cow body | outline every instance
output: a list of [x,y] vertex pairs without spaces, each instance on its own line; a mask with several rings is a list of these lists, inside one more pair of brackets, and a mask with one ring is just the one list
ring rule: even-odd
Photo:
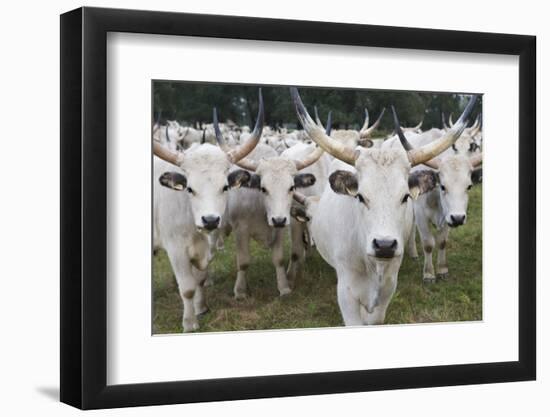
[[[338,277],[337,291],[338,301],[345,325],[381,324],[384,320],[387,308],[396,288],[399,269],[402,261],[404,243],[408,239],[413,219],[412,203],[408,200],[402,204],[402,194],[407,194],[407,179],[410,166],[404,151],[392,150],[383,152],[377,149],[364,149],[357,161],[356,168],[335,160],[330,170],[348,171],[356,175],[365,188],[362,192],[376,194],[376,203],[373,198],[367,210],[365,204],[349,195],[337,194],[330,187],[326,187],[318,203],[309,208],[312,216],[310,229],[318,251],[326,262],[334,268]],[[391,238],[396,240],[396,247],[393,256],[387,259],[377,258],[372,249],[374,239]]]

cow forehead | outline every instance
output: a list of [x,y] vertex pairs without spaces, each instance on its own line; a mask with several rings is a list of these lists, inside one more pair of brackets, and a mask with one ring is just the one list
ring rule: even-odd
[[399,148],[382,149],[370,148],[365,149],[363,148],[355,164],[358,173],[359,181],[359,188],[368,193],[371,197],[375,195],[387,196],[402,192],[408,188],[408,177],[411,166],[405,151]]
[[225,177],[230,169],[231,164],[226,154],[219,147],[209,144],[195,144],[185,152],[182,169],[187,175],[192,176],[200,175],[210,179]]
[[402,148],[391,148],[387,149],[358,147],[356,148],[360,153],[355,163],[355,166],[358,171],[374,171],[383,172],[387,174],[391,172],[395,172],[399,174],[407,174],[411,167],[411,166],[406,153]]
[[262,159],[259,161],[257,170],[255,171],[264,179],[268,179],[278,181],[283,181],[285,178],[292,177],[297,173],[297,170],[294,162],[288,158],[276,157],[272,157],[274,158]]
[[468,156],[460,154],[449,156],[440,161],[439,172],[441,178],[446,179],[454,179],[465,178],[469,179],[472,170],[472,166]]

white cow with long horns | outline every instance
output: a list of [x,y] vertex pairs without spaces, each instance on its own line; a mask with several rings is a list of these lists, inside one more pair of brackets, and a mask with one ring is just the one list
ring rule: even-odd
[[259,96],[259,109],[255,129],[247,142],[233,149],[223,150],[217,146],[209,144],[195,144],[183,152],[176,151],[153,139],[154,163],[154,190],[153,225],[154,247],[165,249],[175,275],[183,302],[183,328],[185,332],[197,330],[199,326],[197,316],[207,311],[203,290],[207,267],[213,255],[209,234],[220,226],[227,206],[229,190],[237,188],[249,182],[250,174],[243,170],[230,171],[234,164],[247,156],[259,142],[263,126],[264,110],[261,90]]
[[[284,228],[290,224],[292,199],[295,190],[313,185],[316,179],[313,174],[299,172],[316,162],[325,153],[321,147],[313,147],[309,153],[302,158],[296,159],[278,155],[274,149],[267,145],[260,144],[250,155],[234,163],[240,167],[248,170],[251,174],[250,181],[242,188],[230,194],[227,212],[227,220],[230,230],[235,233],[237,265],[238,270],[234,288],[234,295],[237,300],[247,297],[247,270],[250,263],[250,239],[254,239],[270,249],[272,254],[272,260],[276,273],[277,287],[281,296],[289,294],[291,290],[284,266]],[[217,112],[214,108],[214,127],[220,148],[229,149],[217,123]]]
[[461,134],[466,124],[466,120],[477,99],[474,95],[460,119],[448,133],[438,140],[420,148],[408,151],[398,149],[349,148],[329,136],[312,120],[304,106],[296,88],[291,88],[291,94],[300,120],[308,135],[320,146],[344,163],[341,169],[334,171],[329,178],[330,187],[326,188],[319,201],[297,195],[305,204],[311,219],[310,229],[318,251],[325,260],[337,271],[337,296],[344,323],[348,325],[380,324],[384,322],[387,308],[395,291],[405,243],[409,237],[413,221],[413,197],[428,192],[436,186],[435,175],[432,171],[425,170],[410,175],[410,168],[432,159],[451,146]]

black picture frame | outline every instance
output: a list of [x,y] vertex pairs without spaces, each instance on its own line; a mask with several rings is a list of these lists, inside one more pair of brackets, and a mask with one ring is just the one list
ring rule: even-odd
[[[61,319],[61,401],[79,408],[89,409],[321,394],[532,380],[536,378],[536,70],[536,38],[532,36],[288,20],[146,11],[93,8],[84,7],[61,15]],[[265,376],[108,386],[106,382],[107,368],[107,284],[107,174],[106,49],[108,32],[121,32],[277,41],[514,55],[519,56],[519,259],[519,361],[507,362]]]

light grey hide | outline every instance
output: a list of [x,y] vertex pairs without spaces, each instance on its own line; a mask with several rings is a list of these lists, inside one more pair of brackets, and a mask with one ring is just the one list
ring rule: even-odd
[[[308,223],[300,222],[291,217],[290,229],[291,243],[291,255],[287,271],[288,279],[293,288],[297,281],[302,277],[305,257],[309,244],[314,243],[309,241]],[[327,185],[331,159],[327,153],[324,153],[318,161],[306,168],[300,171],[300,173],[312,173],[316,179],[315,185],[299,190],[305,196],[321,196]],[[282,153],[281,156],[290,159],[298,160],[303,159],[314,150],[315,144],[298,143]]]
[[[449,148],[435,159],[439,165],[438,174],[440,185],[433,190],[418,197],[414,202],[414,215],[416,227],[420,234],[424,256],[423,281],[429,283],[435,282],[436,276],[440,278],[448,278],[448,265],[446,253],[446,249],[450,228],[465,225],[467,220],[468,200],[468,192],[473,183],[471,178],[474,168],[469,160],[473,153],[477,153],[480,151],[469,152],[470,144],[473,140],[465,131],[457,140],[454,148]],[[405,136],[415,149],[439,138],[443,132],[437,128],[419,135],[405,131]],[[415,237],[416,233],[413,228],[408,248],[409,255],[414,258],[418,257]],[[397,148],[401,146],[399,141],[395,136],[384,143],[383,148]],[[435,248],[438,251],[436,269],[434,270],[432,255]],[[412,172],[422,169],[432,169],[423,165],[412,168]]]
[[[204,295],[203,285],[207,277],[206,269],[213,256],[212,240],[201,227],[201,216],[223,216],[227,202],[227,192],[223,192],[222,188],[227,182],[227,177],[231,165],[226,154],[216,146],[207,144],[203,145],[193,145],[185,154],[185,171],[154,156],[154,166],[153,187],[154,191],[153,206],[153,238],[154,248],[162,248],[166,251],[178,285],[179,292],[183,301],[183,331],[193,331],[199,328],[197,316],[207,311]],[[193,196],[186,190],[176,191],[162,186],[158,180],[164,172],[178,172],[186,176],[189,186],[193,188],[198,195]]]

